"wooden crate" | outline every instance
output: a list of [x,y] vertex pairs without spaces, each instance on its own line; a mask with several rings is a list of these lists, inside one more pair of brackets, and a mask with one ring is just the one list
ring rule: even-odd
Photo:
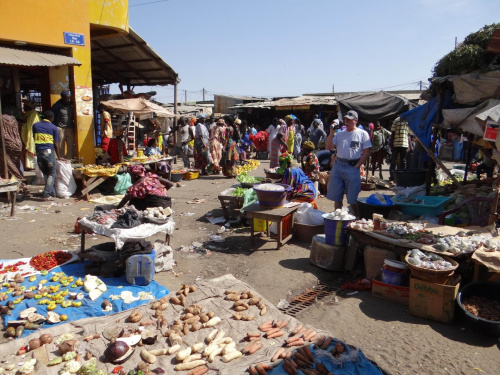
[[231,219],[235,219],[239,216],[244,217],[240,210],[243,206],[244,201],[244,197],[225,195],[219,195],[218,197],[220,201],[223,212],[224,218],[227,220]]

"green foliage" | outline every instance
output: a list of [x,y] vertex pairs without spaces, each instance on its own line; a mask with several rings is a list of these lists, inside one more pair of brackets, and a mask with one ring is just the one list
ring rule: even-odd
[[463,44],[468,45],[477,45],[486,50],[488,44],[495,29],[500,28],[500,23],[496,23],[485,26],[479,30],[468,35],[464,40]]
[[500,23],[495,23],[484,27],[476,32],[469,34],[461,45],[440,59],[436,64],[433,71],[433,77],[441,77],[449,75],[456,75],[469,73],[475,71],[485,70],[494,58],[494,54],[486,51],[487,46],[495,29],[500,27]]

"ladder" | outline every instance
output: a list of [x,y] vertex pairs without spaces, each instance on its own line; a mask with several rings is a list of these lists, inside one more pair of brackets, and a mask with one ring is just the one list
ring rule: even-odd
[[136,153],[136,134],[135,117],[134,117],[132,112],[131,111],[127,125],[126,133],[128,154],[132,156],[138,155]]

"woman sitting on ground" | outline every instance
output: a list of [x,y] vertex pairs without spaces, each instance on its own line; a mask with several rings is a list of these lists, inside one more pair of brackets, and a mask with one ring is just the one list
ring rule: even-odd
[[171,206],[171,202],[169,197],[167,197],[167,190],[173,186],[173,183],[150,172],[146,173],[146,169],[141,164],[127,167],[127,171],[131,176],[133,185],[128,189],[124,197],[117,208],[121,208],[128,203],[135,206],[135,208],[142,211],[150,207],[161,207],[165,208]]
[[318,159],[314,153],[314,143],[310,141],[307,141],[302,144],[302,150],[300,154],[300,160],[302,169],[308,177],[312,180],[317,180],[319,176],[319,169],[320,167]]
[[148,141],[147,146],[144,152],[145,155],[148,156],[157,155],[161,155],[161,152],[158,146],[157,140],[154,138],[153,138]]
[[283,179],[283,184],[291,185],[292,189],[287,196],[287,200],[291,202],[304,202],[311,203],[314,208],[317,209],[316,199],[316,190],[313,183],[306,175],[302,169],[287,167],[285,171]]

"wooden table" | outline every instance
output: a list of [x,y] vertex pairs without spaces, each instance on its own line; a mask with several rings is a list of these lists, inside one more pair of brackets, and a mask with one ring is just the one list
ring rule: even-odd
[[2,193],[6,192],[10,194],[11,208],[11,212],[10,216],[13,217],[15,212],[16,196],[19,189],[19,182],[14,182],[16,183],[10,183],[2,185],[0,185],[0,193]]
[[[260,219],[277,223],[277,230],[278,234],[277,241],[277,249],[278,249],[292,238],[292,231],[295,211],[298,209],[298,205],[290,208],[286,207],[271,209],[261,207],[257,202],[244,208],[243,209],[248,218],[252,219],[251,222],[251,243],[254,244],[255,237],[254,230],[254,219]],[[287,216],[290,216],[290,222],[289,233],[283,240],[283,222]],[[267,225],[267,236],[270,237],[270,232],[269,225]]]
[[[89,227],[82,223],[78,222],[78,227],[81,233],[81,239],[80,252],[79,256],[81,257],[81,254],[85,253],[85,236],[87,232],[92,233],[93,233],[92,228]],[[165,242],[168,245],[170,245],[170,233],[166,233]]]

